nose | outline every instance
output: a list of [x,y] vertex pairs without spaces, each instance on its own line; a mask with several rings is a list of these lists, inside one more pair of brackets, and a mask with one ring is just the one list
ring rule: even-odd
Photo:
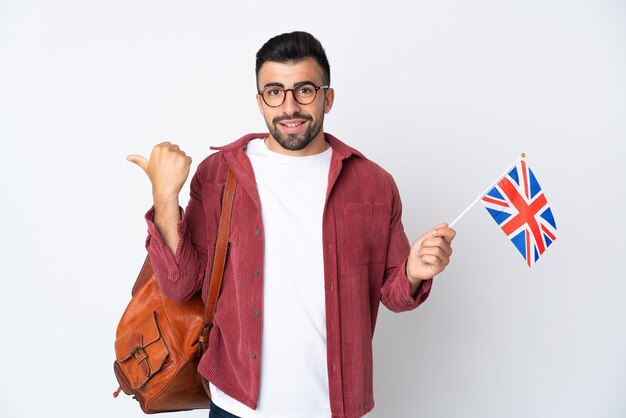
[[295,99],[295,98],[293,90],[289,90],[285,92],[285,99],[282,105],[283,111],[287,114],[293,114],[299,111],[300,109],[300,105]]

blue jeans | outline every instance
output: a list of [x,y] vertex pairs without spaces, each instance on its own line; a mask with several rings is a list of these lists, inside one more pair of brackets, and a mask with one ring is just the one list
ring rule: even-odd
[[209,418],[239,418],[239,417],[224,410],[215,405],[211,399],[211,405],[210,409]]

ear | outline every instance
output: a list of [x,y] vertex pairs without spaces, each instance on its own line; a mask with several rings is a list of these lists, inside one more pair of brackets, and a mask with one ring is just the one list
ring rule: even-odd
[[334,102],[334,90],[335,89],[331,88],[326,89],[324,104],[324,113],[329,113],[331,109]]
[[256,98],[258,107],[261,114],[264,115],[263,109],[263,105],[262,98],[259,94],[256,94]]

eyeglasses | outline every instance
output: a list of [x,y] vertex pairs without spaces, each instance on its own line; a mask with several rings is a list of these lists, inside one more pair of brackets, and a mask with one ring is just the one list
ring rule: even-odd
[[279,86],[269,86],[258,92],[261,96],[266,104],[271,107],[279,107],[284,103],[286,96],[286,92],[291,91],[295,100],[300,104],[307,105],[315,101],[318,90],[330,88],[327,86],[322,86],[318,87],[311,83],[302,83],[290,89],[286,89]]

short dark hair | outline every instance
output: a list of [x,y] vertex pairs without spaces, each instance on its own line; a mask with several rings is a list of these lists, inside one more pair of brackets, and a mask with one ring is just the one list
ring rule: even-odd
[[265,62],[269,61],[281,63],[295,62],[308,57],[314,58],[323,70],[323,83],[330,86],[330,66],[325,52],[320,42],[309,33],[301,31],[296,31],[289,33],[285,33],[276,36],[268,40],[259,50],[256,55],[256,77],[258,83],[258,75],[261,67]]

